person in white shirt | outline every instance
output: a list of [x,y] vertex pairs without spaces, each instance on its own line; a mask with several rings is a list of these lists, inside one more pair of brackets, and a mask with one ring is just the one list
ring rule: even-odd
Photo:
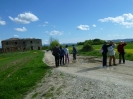
[[69,63],[69,52],[68,45],[66,45],[65,49],[64,47],[65,55],[65,64],[68,63]]
[[116,65],[115,57],[115,53],[114,48],[116,47],[116,43],[115,45],[113,41],[110,41],[111,46],[108,47],[107,50],[108,48],[109,60],[109,66],[112,66],[111,61],[112,63],[112,58],[113,60],[113,65]]

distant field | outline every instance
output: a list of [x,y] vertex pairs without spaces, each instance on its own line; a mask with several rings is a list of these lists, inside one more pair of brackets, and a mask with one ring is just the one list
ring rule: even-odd
[[44,52],[42,51],[28,51],[24,52],[17,52],[4,54],[0,54],[0,99],[22,99],[25,93],[39,81],[43,78],[45,74],[49,69],[49,67],[45,64],[43,63],[42,59],[44,56]]
[[[127,44],[124,48],[126,53],[132,53],[133,55],[133,44]],[[101,49],[99,48],[103,45],[93,45],[94,49],[99,50]],[[117,53],[117,46],[115,49]],[[118,45],[118,44],[117,43],[117,45]]]
[[[79,45],[75,47],[78,49],[78,52],[79,50],[78,54],[89,56],[96,56],[100,57],[103,55],[99,52],[102,45],[93,45],[94,51],[88,52],[81,52],[80,49],[82,49],[83,45]],[[126,59],[129,60],[133,60],[133,43],[128,43],[124,48],[126,53],[125,56]],[[118,58],[118,56],[117,47],[115,48],[116,54],[116,58]],[[71,45],[69,48],[69,49],[71,53],[72,48]],[[118,44],[117,43],[117,45],[118,45]]]
[[[133,43],[130,43],[128,44],[123,48],[126,49],[127,51],[131,52],[131,51],[133,48]],[[92,45],[95,50],[99,50],[101,48],[102,44],[100,45]],[[78,49],[78,50],[82,48],[83,46],[84,45],[79,45],[75,47]],[[72,50],[72,46],[69,46],[69,50]],[[118,44],[117,43],[117,45],[118,45]],[[117,47],[116,46],[116,48],[117,48]],[[129,50],[129,49],[130,49],[131,50]],[[127,50],[127,49],[128,49],[128,50]]]

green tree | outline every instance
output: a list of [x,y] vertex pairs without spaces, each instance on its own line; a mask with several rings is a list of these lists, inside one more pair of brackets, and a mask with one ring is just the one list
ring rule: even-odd
[[59,41],[56,39],[55,39],[51,36],[49,40],[50,45],[50,49],[55,47],[57,43],[59,45],[60,45]]
[[93,44],[93,40],[86,40],[84,43],[84,44],[87,43],[91,45]]
[[94,50],[94,48],[92,46],[89,42],[85,42],[83,46],[82,51],[85,51],[86,52]]
[[93,45],[96,45],[103,44],[104,40],[98,39],[93,39]]
[[83,42],[78,42],[77,45],[83,45],[85,43]]

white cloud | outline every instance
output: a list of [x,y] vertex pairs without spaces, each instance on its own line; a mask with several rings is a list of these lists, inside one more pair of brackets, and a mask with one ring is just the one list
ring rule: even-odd
[[47,26],[45,25],[49,24],[49,22],[45,22],[42,26]]
[[47,31],[45,31],[45,33],[50,33]]
[[46,23],[45,21],[43,25],[38,25],[41,26],[46,26],[50,23],[46,21]]
[[14,37],[18,38],[19,36],[18,35],[14,35]]
[[100,30],[103,30],[103,28],[100,28]]
[[0,17],[0,25],[6,25],[6,22],[2,20],[1,19]]
[[13,29],[19,32],[24,32],[28,30],[24,27],[22,28],[17,28]]
[[29,24],[31,22],[39,20],[38,17],[33,14],[29,12],[24,12],[26,13],[20,14],[16,17],[14,18],[13,19],[10,15],[9,18],[10,19],[15,22],[17,23],[24,24]]
[[104,22],[110,22],[117,23],[124,26],[124,27],[128,28],[132,28],[133,26],[133,15],[130,13],[126,14],[124,14],[120,16],[113,17],[109,17],[101,19],[100,19],[97,21]]
[[94,25],[93,23],[93,27],[96,27],[95,23]]
[[47,40],[43,40],[42,43],[45,44],[49,44],[49,41]]
[[3,40],[0,40],[0,47],[1,45],[1,41]]
[[89,30],[89,26],[87,25],[80,25],[76,27],[78,28],[76,29],[81,30]]
[[113,36],[118,37],[119,35],[118,34],[114,34]]
[[50,32],[47,32],[51,35],[62,35],[64,33],[59,31],[54,30]]
[[49,22],[45,22],[45,24],[49,24]]

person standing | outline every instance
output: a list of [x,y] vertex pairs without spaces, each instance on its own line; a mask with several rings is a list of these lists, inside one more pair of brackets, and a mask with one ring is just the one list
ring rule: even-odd
[[68,63],[69,63],[69,52],[68,45],[66,45],[65,49],[64,47],[65,55],[65,64]]
[[57,43],[54,49],[53,47],[53,51],[52,54],[54,55],[55,59],[55,63],[56,67],[59,67],[59,60],[60,54],[60,50],[58,46],[58,45]]
[[103,67],[106,67],[107,65],[107,52],[108,52],[107,48],[112,45],[107,45],[107,42],[105,40],[103,47],[102,45],[102,50],[103,62]]
[[73,46],[73,60],[77,60],[76,59],[77,50],[74,44]]
[[61,45],[60,47],[60,65],[64,65],[64,58],[65,52],[63,48],[62,47]]
[[113,41],[110,41],[110,45],[112,45],[107,48],[108,49],[109,59],[109,66],[112,66],[111,62],[112,64],[112,58],[113,60],[113,65],[116,66],[115,55],[114,47],[115,49],[116,45],[116,43],[115,45]]
[[128,45],[126,43],[121,41],[117,47],[117,49],[119,53],[119,64],[121,64],[121,58],[122,58],[124,65],[125,63],[125,59],[124,54],[125,56],[124,46]]

